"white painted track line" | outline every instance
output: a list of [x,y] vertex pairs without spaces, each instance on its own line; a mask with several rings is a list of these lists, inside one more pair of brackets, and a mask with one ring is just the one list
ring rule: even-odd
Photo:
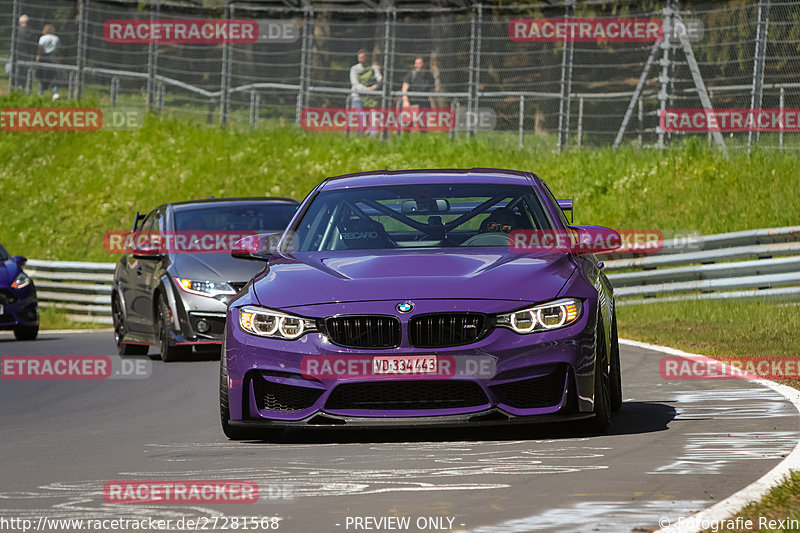
[[[704,510],[680,521],[659,529],[657,533],[696,533],[710,528],[709,523],[718,523],[733,516],[750,503],[759,500],[764,496],[774,487],[782,483],[792,470],[800,470],[800,441],[790,454],[780,463],[760,478],[727,498]],[[702,355],[686,352],[665,346],[625,339],[619,339],[620,344],[636,347],[694,360],[707,361],[720,361]],[[746,379],[776,391],[792,403],[800,413],[800,391],[796,389],[767,380],[759,379]],[[729,370],[729,365],[720,365]]]

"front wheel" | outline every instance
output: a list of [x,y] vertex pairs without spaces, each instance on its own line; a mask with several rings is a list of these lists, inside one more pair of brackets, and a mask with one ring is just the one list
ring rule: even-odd
[[225,348],[223,344],[220,360],[219,383],[219,400],[221,424],[223,432],[229,440],[256,440],[260,436],[253,430],[229,425],[230,419],[228,389],[227,358],[225,352]]
[[22,341],[33,340],[37,338],[38,334],[39,327],[38,324],[33,326],[19,326],[14,328],[13,332],[16,339]]
[[610,407],[613,412],[620,411],[623,402],[622,391],[619,344],[617,331],[616,314],[613,315],[612,322],[611,340],[610,361]]
[[156,321],[156,330],[158,334],[158,338],[161,358],[163,362],[172,362],[187,359],[190,355],[192,350],[191,346],[183,346],[171,344],[171,326],[172,322],[171,318],[172,314],[163,295],[159,295],[158,311]]
[[595,433],[602,434],[607,433],[610,425],[611,417],[611,391],[610,376],[605,336],[602,328],[599,324],[597,330],[595,373],[594,380],[594,408],[595,416],[591,421],[590,427]]

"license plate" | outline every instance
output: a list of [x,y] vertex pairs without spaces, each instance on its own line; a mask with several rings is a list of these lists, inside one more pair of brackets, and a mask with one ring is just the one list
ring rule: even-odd
[[421,355],[419,356],[375,356],[373,359],[373,374],[434,374],[438,371],[437,357],[432,355]]

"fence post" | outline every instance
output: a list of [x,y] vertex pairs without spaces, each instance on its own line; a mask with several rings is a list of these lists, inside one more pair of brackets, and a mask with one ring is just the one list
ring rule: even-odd
[[[758,15],[757,32],[755,46],[750,108],[752,113],[755,109],[760,108],[762,103],[764,67],[769,19],[769,12],[770,4],[769,0],[759,0],[758,7]],[[750,153],[753,135],[752,128],[748,133],[748,153]],[[758,139],[758,133],[756,133],[756,142]]]
[[[660,63],[662,69],[659,78],[661,89],[658,94],[659,104],[659,119],[664,115],[666,108],[668,96],[668,87],[670,67],[670,60],[671,40],[674,26],[676,5],[676,0],[667,0],[667,6],[664,11],[665,18],[665,22],[663,30],[663,36],[660,42],[660,46],[662,50],[662,56]],[[665,133],[658,125],[658,148],[663,149],[665,145],[664,140]]]
[[[381,106],[384,108],[388,107],[391,102],[391,90],[393,83],[394,51],[396,27],[396,10],[392,2],[389,2],[385,14],[384,37],[384,63],[383,65],[384,75],[382,91]],[[389,132],[385,130],[381,132],[381,139],[388,139]]]
[[299,126],[303,108],[307,105],[308,97],[307,95],[309,83],[310,55],[310,51],[313,33],[313,9],[307,0],[303,4],[303,28],[302,33],[299,84],[296,106],[296,112],[295,123]]
[[78,6],[79,13],[78,22],[78,38],[76,64],[77,68],[77,74],[75,88],[75,95],[79,100],[82,96],[82,92],[84,83],[84,73],[86,54],[86,43],[87,39],[86,30],[87,21],[86,8],[86,0],[80,0]]
[[249,122],[251,127],[255,128],[258,124],[259,102],[259,96],[256,90],[252,90],[250,93],[250,118]]
[[[146,104],[146,108],[149,112],[155,101],[155,94],[156,88],[155,79],[157,71],[157,44],[154,39],[148,45],[147,84],[146,91],[147,95]],[[155,22],[158,18],[160,13],[160,0],[152,0],[150,7],[150,22],[152,27]]]
[[119,78],[115,76],[111,78],[110,94],[111,106],[115,108],[117,104],[118,90]]
[[579,98],[578,121],[577,128],[577,147],[581,149],[582,141],[582,124],[583,118],[584,100],[584,96],[581,95]]
[[[712,139],[713,139],[711,130],[709,129],[707,133],[707,139],[709,148],[710,147],[712,146]],[[713,96],[713,91],[709,91],[709,100],[713,101],[714,95]]]
[[449,136],[450,140],[454,140],[457,136],[459,128],[459,122],[458,118],[460,114],[460,104],[456,98],[452,98],[450,102],[450,107],[455,111],[456,121],[453,128],[449,131]]
[[[221,82],[220,93],[220,122],[222,126],[228,123],[228,115],[230,96],[229,92],[230,88],[231,74],[231,44],[229,40],[225,40],[223,44],[222,57]],[[225,6],[225,20],[230,21],[233,17],[233,9],[234,11],[233,1]]]
[[520,94],[519,105],[519,115],[518,126],[519,148],[523,150],[524,144],[524,120],[525,100],[525,96]]
[[480,68],[481,60],[482,38],[483,9],[481,3],[478,3],[476,8],[477,10],[476,33],[475,60],[474,95],[473,102],[473,114],[470,118],[470,136],[475,136],[476,133],[480,94]]
[[780,115],[781,119],[779,123],[779,129],[780,127],[779,136],[779,147],[783,149],[784,141],[784,118],[783,114],[784,108],[784,87],[780,87],[779,102]]
[[[573,59],[573,43],[571,37],[571,31],[565,31],[564,46],[562,57],[561,82],[561,97],[559,109],[559,128],[558,151],[559,153],[567,147],[569,130],[570,105]],[[574,17],[575,7],[575,0],[568,0],[565,5],[565,18],[570,19]]]
[[18,84],[17,79],[17,58],[18,50],[16,49],[16,45],[18,29],[18,19],[20,15],[19,10],[19,0],[13,0],[12,7],[12,15],[11,22],[12,26],[11,31],[10,66],[9,85],[9,90],[13,91]]
[[640,96],[638,99],[638,128],[637,132],[638,146],[641,149],[643,145],[643,122],[644,118],[643,109],[643,102]]
[[[468,95],[467,110],[466,114],[468,118],[473,110],[474,102],[474,97],[476,90],[475,65],[475,50],[477,45],[476,22],[476,10],[473,8],[470,21],[470,46],[469,67],[468,90]],[[468,126],[467,130],[469,136],[471,136],[472,128]]]

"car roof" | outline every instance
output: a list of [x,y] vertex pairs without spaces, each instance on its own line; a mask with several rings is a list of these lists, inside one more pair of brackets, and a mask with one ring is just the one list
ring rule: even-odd
[[171,206],[180,210],[189,206],[199,206],[211,204],[225,204],[248,203],[258,202],[273,203],[290,203],[298,206],[300,202],[296,199],[288,197],[233,197],[231,198],[214,198],[175,202],[163,204],[165,206]]
[[532,173],[514,170],[487,168],[474,168],[470,169],[421,169],[390,171],[380,170],[343,175],[327,178],[323,183],[320,189],[327,190],[366,186],[435,183],[481,183],[525,185],[533,186],[536,178]]

